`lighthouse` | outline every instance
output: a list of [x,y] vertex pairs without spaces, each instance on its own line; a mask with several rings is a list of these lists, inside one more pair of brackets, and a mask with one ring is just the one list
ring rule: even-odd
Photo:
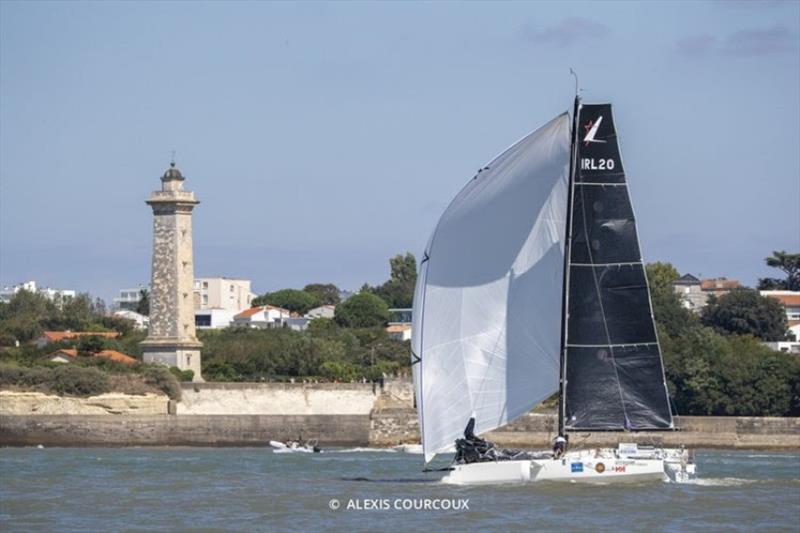
[[193,381],[201,381],[201,343],[196,336],[193,300],[193,266],[192,211],[199,202],[192,192],[183,188],[185,179],[173,161],[161,178],[161,190],[153,191],[146,202],[153,210],[153,247],[150,301],[150,320],[147,338],[141,343],[144,363],[157,363],[194,372]]

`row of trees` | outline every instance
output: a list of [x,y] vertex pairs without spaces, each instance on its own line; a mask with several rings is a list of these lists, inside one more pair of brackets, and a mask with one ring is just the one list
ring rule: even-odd
[[87,294],[79,294],[74,297],[52,300],[41,294],[22,290],[16,293],[8,303],[0,303],[0,346],[14,346],[17,342],[25,343],[36,339],[46,330],[99,331],[117,331],[124,335],[132,330],[132,322],[108,314],[104,302],[99,298],[94,300]]
[[264,294],[252,300],[252,306],[271,305],[281,307],[301,315],[318,306],[328,304],[337,306],[335,319],[337,324],[343,327],[365,328],[385,325],[389,318],[388,308],[411,308],[417,275],[415,258],[412,253],[399,254],[390,259],[390,278],[383,284],[376,286],[364,285],[357,294],[340,303],[339,289],[333,284],[308,284],[302,290],[288,288]]
[[670,393],[679,414],[694,415],[745,415],[800,416],[800,360],[796,355],[772,350],[760,343],[785,338],[787,326],[784,309],[773,299],[762,297],[757,291],[746,289],[734,291],[710,302],[699,316],[684,307],[671,284],[680,276],[671,264],[655,263],[647,266],[653,305]]

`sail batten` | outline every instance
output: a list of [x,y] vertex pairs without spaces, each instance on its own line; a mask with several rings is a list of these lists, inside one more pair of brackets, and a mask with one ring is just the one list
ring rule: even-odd
[[627,430],[668,429],[673,425],[645,270],[641,255],[633,210],[629,194],[610,104],[580,106],[577,121],[576,156],[571,217],[567,299],[568,313],[565,360],[564,425],[567,430]]
[[518,142],[483,168],[455,198],[440,219],[427,246],[415,294],[412,333],[412,351],[419,360],[413,367],[425,460],[450,446],[462,433],[472,415],[476,418],[475,433],[488,431],[515,419],[558,389],[561,284],[563,269],[568,163],[570,155],[570,120],[566,112]]

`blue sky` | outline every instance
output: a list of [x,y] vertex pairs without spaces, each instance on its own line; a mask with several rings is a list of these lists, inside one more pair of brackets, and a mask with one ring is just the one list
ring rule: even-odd
[[762,259],[776,249],[800,251],[800,2],[753,2],[375,3],[9,2],[0,2],[0,285],[35,279],[44,285],[79,289],[110,300],[118,289],[149,281],[152,216],[144,201],[167,166],[174,148],[179,167],[202,202],[195,212],[195,274],[201,276],[221,275],[251,278],[258,292],[322,281],[352,289],[387,278],[389,256],[408,250],[419,255],[443,208],[477,169],[508,145],[571,106],[573,83],[568,67],[578,70],[586,102],[613,101],[646,261],[671,261],[681,272],[735,278],[749,284],[770,273]]

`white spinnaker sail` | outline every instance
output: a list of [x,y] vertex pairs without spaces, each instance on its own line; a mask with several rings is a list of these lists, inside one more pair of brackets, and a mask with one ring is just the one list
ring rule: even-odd
[[462,189],[442,216],[428,244],[421,264],[414,301],[412,337],[413,369],[422,438],[426,463],[461,436],[471,415],[476,417],[475,433],[486,432],[515,419],[558,390],[562,305],[563,267],[570,146],[570,119],[566,112],[529,135],[497,157]]

